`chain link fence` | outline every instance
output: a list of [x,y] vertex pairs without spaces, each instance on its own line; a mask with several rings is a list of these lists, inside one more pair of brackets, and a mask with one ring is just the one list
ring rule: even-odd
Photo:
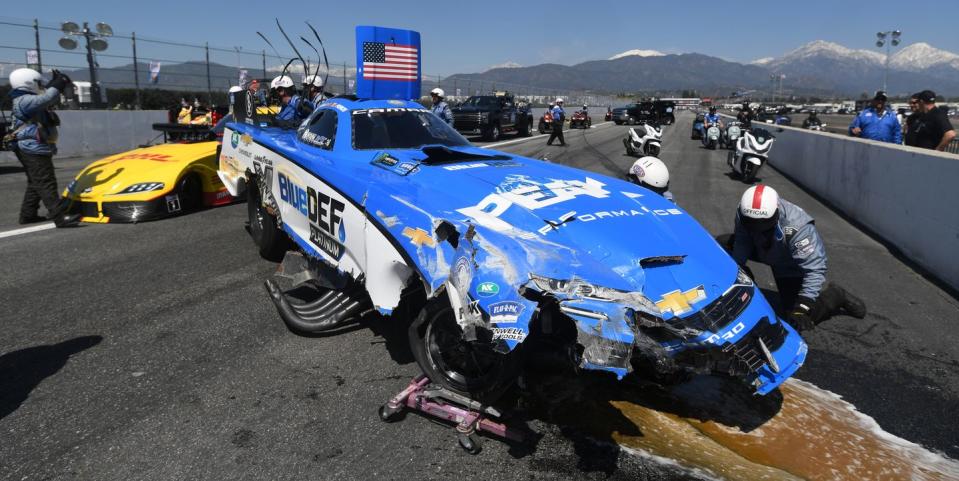
[[[243,71],[248,78],[269,79],[279,74],[290,59],[268,47],[233,46],[227,47],[207,43],[193,43],[160,38],[141,34],[116,32],[111,36],[102,38],[109,44],[105,50],[92,53],[92,62],[96,67],[97,83],[103,91],[107,108],[160,109],[171,107],[184,98],[214,105],[225,104],[228,87],[238,84]],[[0,17],[0,89],[8,88],[8,75],[15,69],[27,66],[45,72],[55,69],[65,71],[74,81],[89,82],[91,72],[83,36],[75,36],[78,45],[75,50],[66,50],[57,43],[64,36],[60,23]],[[461,102],[471,95],[486,94],[496,91],[508,91],[539,106],[561,96],[570,107],[586,104],[593,106],[615,106],[626,101],[612,96],[582,91],[544,88],[534,86],[452,77],[424,73],[422,77],[422,100],[427,100],[429,91],[436,87],[444,88],[450,103]],[[320,65],[319,72],[328,76],[327,90],[338,94],[354,92],[356,66],[348,60],[329,61],[329,70]],[[303,66],[296,60],[288,68],[295,80],[303,77]],[[303,53],[308,52],[315,57],[310,47],[303,43],[296,46]],[[273,41],[275,46],[282,48],[286,44]],[[74,109],[91,106],[74,104]]]

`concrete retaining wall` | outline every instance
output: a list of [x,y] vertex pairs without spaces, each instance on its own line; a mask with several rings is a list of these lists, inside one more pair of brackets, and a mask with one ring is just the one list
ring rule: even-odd
[[938,152],[792,128],[783,127],[781,132],[771,129],[777,137],[770,159],[772,165],[829,202],[845,214],[861,223],[902,251],[905,255],[954,288],[959,289],[959,161],[959,155]]
[[[167,122],[167,112],[159,110],[141,111],[82,110],[58,111],[61,123],[57,157],[69,157],[107,155],[131,149],[148,142],[156,136],[157,132],[152,130],[152,123]],[[15,156],[8,152],[1,152],[0,159],[4,162],[16,162]]]

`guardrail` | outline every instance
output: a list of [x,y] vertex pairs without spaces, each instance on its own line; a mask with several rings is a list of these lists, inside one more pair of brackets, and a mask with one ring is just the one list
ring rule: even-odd
[[955,289],[959,289],[959,210],[959,189],[954,188],[959,175],[959,155],[788,127],[780,127],[770,161],[775,168],[789,176],[897,248],[907,257]]

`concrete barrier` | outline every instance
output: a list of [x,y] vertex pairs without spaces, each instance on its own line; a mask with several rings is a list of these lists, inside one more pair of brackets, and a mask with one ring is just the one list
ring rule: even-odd
[[[148,142],[159,133],[152,130],[152,123],[167,122],[167,112],[163,110],[137,111],[86,110],[64,110],[58,112],[61,123],[57,157],[69,157],[107,155],[131,149]],[[1,152],[3,162],[17,162],[15,156],[9,152]]]
[[959,190],[956,186],[959,181],[959,155],[939,152],[787,127],[779,128],[769,125],[776,138],[769,163],[896,247],[906,256],[955,289],[959,289]]

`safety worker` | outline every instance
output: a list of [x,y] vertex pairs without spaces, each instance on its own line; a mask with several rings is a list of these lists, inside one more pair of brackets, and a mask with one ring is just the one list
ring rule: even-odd
[[439,88],[433,88],[430,93],[432,101],[432,112],[447,123],[452,126],[454,122],[453,114],[449,106],[445,100],[445,93],[443,89]]
[[60,198],[52,157],[57,151],[59,117],[49,109],[59,100],[62,92],[72,83],[69,77],[56,70],[52,71],[53,76],[44,89],[41,74],[33,69],[21,68],[13,71],[9,78],[13,120],[10,132],[4,136],[4,143],[10,146],[25,170],[27,177],[27,186],[22,202],[19,217],[19,224],[27,224],[47,220],[38,215],[40,201],[46,206],[48,218],[52,218],[57,227],[66,227],[76,225],[80,218],[80,214],[68,214],[69,203]]
[[288,128],[298,126],[312,111],[312,107],[299,96],[296,92],[293,80],[289,76],[283,75],[274,78],[271,82],[270,88],[272,93],[279,99],[281,106],[280,112],[275,117],[281,126]]
[[779,292],[781,312],[788,312],[787,319],[798,330],[809,330],[832,315],[842,313],[861,319],[866,315],[866,307],[862,300],[854,296],[835,283],[826,281],[827,259],[824,244],[814,224],[814,219],[799,207],[781,198],[772,187],[761,184],[748,188],[741,198],[736,217],[734,234],[716,239],[730,250],[733,259],[745,269],[747,260],[753,260],[770,266]]
[[309,75],[303,79],[303,92],[309,99],[314,108],[324,102],[328,97],[323,89],[324,86],[322,77],[318,75]]
[[710,127],[714,125],[722,131],[722,123],[721,118],[717,112],[717,108],[714,106],[709,107],[709,113],[704,116],[704,121],[702,129],[704,143],[706,142],[706,138],[705,133]]
[[658,158],[650,156],[645,156],[636,160],[631,167],[629,171],[630,179],[639,185],[645,188],[653,191],[670,201],[675,202],[673,195],[669,190],[669,174],[667,166]]
[[185,98],[181,98],[181,108],[178,114],[177,119],[177,123],[182,124],[190,124],[192,120],[193,107]]
[[811,110],[807,117],[804,121],[802,126],[804,129],[808,129],[814,126],[821,126],[822,124],[821,120],[818,118],[818,114],[815,110]]
[[855,118],[849,128],[850,135],[872,140],[897,144],[902,144],[902,133],[901,126],[894,112],[886,107],[887,97],[884,91],[877,91],[869,107],[863,109]]
[[552,121],[552,131],[549,137],[546,145],[552,145],[553,140],[558,138],[561,146],[566,146],[566,145],[563,133],[563,126],[565,119],[565,112],[563,108],[564,102],[562,98],[557,98],[554,103],[555,103],[551,111]]

